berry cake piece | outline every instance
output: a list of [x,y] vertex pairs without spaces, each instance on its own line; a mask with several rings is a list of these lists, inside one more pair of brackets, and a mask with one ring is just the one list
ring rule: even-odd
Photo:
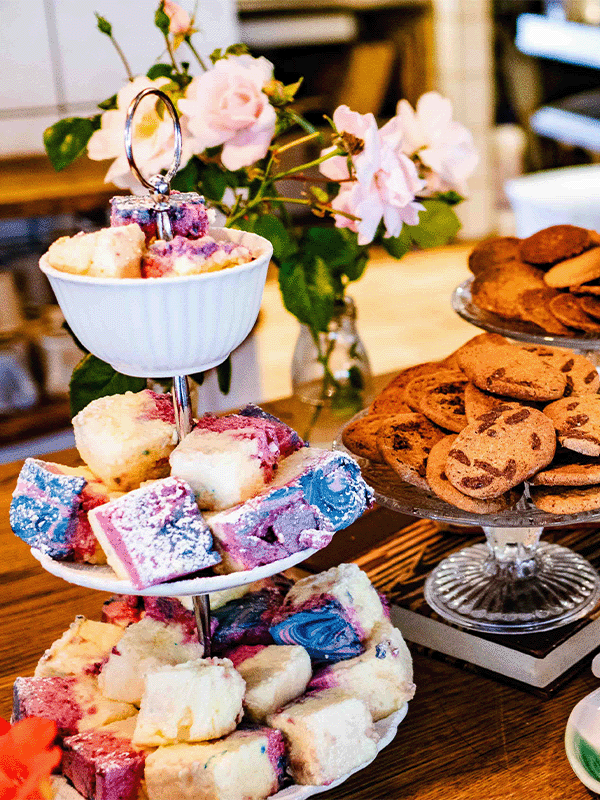
[[413,682],[412,658],[400,631],[387,620],[377,623],[366,643],[366,650],[362,655],[324,667],[316,673],[309,685],[309,689],[324,689],[334,687],[339,687],[350,695],[358,697],[366,703],[374,721],[378,721],[399,709],[414,696],[415,686]]
[[91,233],[79,233],[73,237],[61,237],[51,245],[45,258],[48,264],[55,269],[73,274],[110,278],[140,278],[142,255],[145,244],[145,237],[140,227],[134,223],[118,229],[107,228]]
[[378,738],[367,706],[361,699],[351,696],[339,689],[328,689],[305,695],[275,714],[270,715],[267,720],[269,725],[282,731],[286,740],[289,760],[289,770],[296,783],[322,785],[327,784],[370,761],[376,756]]
[[142,277],[147,278],[174,277],[217,271],[252,261],[254,257],[250,250],[243,245],[227,241],[217,241],[209,235],[195,240],[191,240],[182,236],[176,236],[170,241],[157,240],[149,245],[142,260]]
[[194,744],[181,744],[157,749],[147,757],[145,773],[148,800],[263,800],[278,791],[284,776],[285,766],[285,745],[281,731],[267,728],[256,728],[245,730],[237,730],[219,741]]
[[31,716],[54,720],[60,736],[67,736],[95,728],[108,723],[125,719],[137,713],[137,709],[131,704],[123,702],[116,702],[103,696],[99,691],[97,681],[90,677],[77,677],[72,675],[49,677],[17,677],[13,690],[13,722]]
[[192,490],[186,482],[173,478],[164,478],[150,483],[111,502],[93,509],[88,516],[92,528],[106,555],[108,563],[120,578],[129,580],[136,588],[141,589],[211,567],[220,561],[220,557],[213,547],[212,535],[197,507]]
[[223,511],[205,514],[205,518],[215,537],[215,543],[223,559],[217,570],[223,573],[247,570],[280,559],[307,548],[321,548],[327,545],[335,532],[350,525],[371,505],[372,493],[363,480],[358,464],[351,458],[342,453],[302,447],[280,463],[276,477],[262,492],[243,503]]
[[10,509],[10,524],[15,534],[32,547],[35,547],[52,558],[61,559],[72,557],[79,510],[81,505],[81,494],[86,484],[86,479],[81,476],[65,474],[58,465],[31,458],[27,458],[20,472],[12,498]]
[[[184,236],[190,239],[196,239],[206,235],[214,213],[206,210],[204,202],[204,198],[196,193],[184,193],[172,192],[169,198],[169,215],[173,236]],[[156,200],[149,196],[118,196],[111,199],[110,225],[115,227],[137,223],[145,234],[146,243],[157,237],[156,206]]]
[[253,590],[238,598],[234,598],[222,606],[213,609],[211,600],[212,617],[218,624],[212,638],[212,648],[218,654],[229,648],[243,645],[272,644],[273,640],[269,632],[269,628],[276,613],[280,608],[292,582],[282,575],[275,575],[253,585]]
[[255,404],[249,403],[238,412],[240,416],[258,419],[262,419],[275,426],[275,430],[281,453],[281,458],[286,458],[297,450],[303,447],[308,446],[293,429],[274,416],[265,411]]
[[149,746],[169,745],[179,742],[196,742],[219,738],[233,731],[243,716],[242,706],[245,690],[245,682],[228,659],[202,658],[171,666],[165,666],[147,673],[133,740],[135,744]]
[[171,475],[187,481],[194,490],[199,507],[215,511],[231,507],[253,496],[272,481],[280,455],[276,425],[260,418],[252,418],[235,415],[220,417],[208,415],[198,420],[192,432],[175,448],[170,457]]
[[204,651],[189,626],[172,621],[169,624],[147,616],[125,629],[121,638],[99,673],[98,682],[101,690],[106,697],[116,700],[139,704],[144,691],[144,679],[146,674],[168,665],[173,665],[200,658]]
[[97,675],[123,634],[123,628],[116,625],[86,619],[84,616],[78,616],[66,632],[47,649],[35,668],[35,677],[79,675]]
[[177,442],[173,405],[170,396],[157,394],[147,389],[137,393],[130,392],[103,397],[91,402],[73,419],[76,444],[81,457],[95,475],[101,479],[110,491],[127,491],[138,488],[143,481],[169,476],[168,458]]
[[143,598],[133,595],[114,595],[102,604],[101,621],[125,628],[134,623],[139,622],[143,615],[144,611],[144,607]]
[[144,764],[147,752],[133,745],[131,741],[136,721],[136,717],[131,717],[126,720],[109,724],[97,729],[67,737],[63,742],[62,771],[84,798],[91,800],[138,800],[144,775]]
[[246,693],[244,699],[244,706],[247,716],[254,722],[263,722],[269,715],[304,693],[312,675],[310,656],[304,648],[300,646],[259,646],[253,647],[243,646],[231,654],[231,658],[237,670],[246,683]]

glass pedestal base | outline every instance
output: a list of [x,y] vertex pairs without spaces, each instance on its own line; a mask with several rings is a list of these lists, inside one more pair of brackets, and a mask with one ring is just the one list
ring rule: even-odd
[[488,536],[488,544],[479,544],[461,550],[445,559],[432,572],[425,583],[425,598],[429,605],[443,618],[462,627],[487,633],[512,634],[550,630],[583,617],[595,607],[600,599],[600,581],[596,570],[578,554],[561,546],[544,542],[538,543],[530,557],[523,560],[510,559],[503,563],[492,548]]

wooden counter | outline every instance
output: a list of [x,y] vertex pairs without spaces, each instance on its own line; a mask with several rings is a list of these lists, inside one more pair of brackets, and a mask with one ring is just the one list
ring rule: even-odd
[[[588,667],[551,700],[544,700],[416,653],[415,666],[416,695],[393,743],[378,756],[375,762],[338,788],[320,795],[325,800],[551,800],[583,800],[591,796],[571,771],[564,752],[563,738],[567,717],[576,702],[599,685]],[[105,594],[71,585],[44,572],[30,554],[28,547],[11,533],[8,520],[10,498],[21,464],[0,465],[0,583],[6,588],[0,602],[0,716],[8,717],[11,709],[11,688],[16,675],[31,675],[41,654],[67,627],[77,613],[98,619]],[[354,559],[406,524],[408,519],[378,508],[342,534],[337,535],[328,549],[316,555],[314,569]],[[268,409],[301,430],[304,423],[298,405],[287,400],[268,404]],[[339,422],[323,417],[315,439],[322,442],[333,435]],[[73,464],[78,460],[73,450],[53,455],[52,460]]]

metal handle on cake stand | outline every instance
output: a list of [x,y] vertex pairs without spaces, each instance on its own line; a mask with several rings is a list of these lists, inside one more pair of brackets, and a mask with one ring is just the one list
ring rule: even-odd
[[[160,239],[167,241],[174,239],[169,214],[170,182],[180,166],[182,149],[182,134],[177,110],[169,97],[159,89],[147,88],[137,94],[130,104],[127,112],[125,128],[125,149],[129,165],[133,173],[154,198],[157,215],[157,231]],[[171,165],[165,175],[158,174],[146,179],[138,168],[133,155],[133,118],[141,101],[151,95],[155,95],[162,101],[172,118],[174,129],[174,153]],[[175,375],[172,381],[172,390],[176,428],[179,442],[192,431],[193,419],[188,379],[186,375]],[[209,595],[204,594],[193,596],[194,611],[197,625],[199,642],[203,646],[204,656],[209,657],[211,653],[210,610]]]

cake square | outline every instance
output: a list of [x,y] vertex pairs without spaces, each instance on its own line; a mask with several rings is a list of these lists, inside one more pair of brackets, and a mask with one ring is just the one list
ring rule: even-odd
[[220,561],[220,556],[212,548],[212,536],[197,507],[192,491],[186,483],[175,478],[166,478],[151,483],[89,512],[91,526],[105,553],[109,564],[119,577],[130,580],[136,588],[141,589],[211,567]]
[[280,454],[276,427],[264,420],[232,415],[222,417],[206,416],[198,420],[193,430],[175,449],[170,456],[171,474],[188,482],[193,488],[199,507],[203,509],[216,510],[228,508],[253,496],[272,480]]
[[181,744],[159,748],[147,757],[145,774],[149,800],[262,800],[277,792],[282,781],[285,764],[285,745],[280,731],[258,728],[251,730],[239,730],[216,742],[192,744]]
[[377,623],[366,643],[365,652],[357,657],[324,667],[315,674],[309,685],[309,689],[323,689],[337,687],[363,700],[368,707],[374,721],[378,721],[399,709],[414,696],[415,688],[413,680],[412,658],[400,631],[387,620]]
[[35,547],[52,558],[63,559],[70,557],[73,552],[73,542],[77,525],[77,516],[81,503],[81,494],[86,484],[86,479],[80,476],[64,474],[58,465],[31,458],[27,458],[20,472],[12,498],[10,509],[10,524],[15,534],[32,547]]
[[275,426],[276,435],[279,445],[282,458],[286,458],[297,450],[307,445],[295,431],[276,417],[265,411],[255,404],[249,403],[238,412],[240,416],[262,419]]
[[142,274],[144,278],[156,278],[197,274],[216,271],[254,260],[251,251],[243,245],[227,241],[217,241],[209,235],[193,240],[180,236],[176,236],[170,241],[159,240],[150,244],[142,260]]
[[131,739],[135,725],[135,716],[124,721],[113,723],[94,730],[67,737],[63,742],[62,772],[84,797],[90,800],[138,800],[144,774],[145,751],[133,745]]
[[166,666],[147,673],[133,740],[134,744],[150,746],[168,745],[180,742],[196,742],[219,738],[233,731],[242,716],[242,703],[245,691],[245,682],[228,659],[203,658],[170,666]]
[[371,716],[364,702],[338,689],[328,689],[323,691],[306,695],[278,712],[269,716],[267,720],[269,725],[282,731],[288,747],[289,769],[296,783],[323,785],[331,782],[376,757],[378,736],[373,727]]
[[[202,196],[194,192],[186,193],[172,192],[169,198],[169,216],[173,236],[183,236],[193,240],[206,235],[208,230],[210,219]],[[158,236],[156,216],[156,199],[147,195],[141,196],[118,196],[111,198],[110,225],[115,227],[137,223],[145,234],[145,238],[147,243]]]
[[81,457],[95,475],[101,479],[110,491],[127,491],[138,488],[143,481],[165,477],[169,474],[168,458],[177,442],[173,405],[170,396],[157,394],[148,389],[137,393],[130,392],[98,398],[87,405],[73,420],[76,445]]
[[144,679],[146,674],[168,665],[172,665],[200,658],[204,654],[196,635],[186,626],[173,621],[169,625],[145,615],[144,618],[126,628],[121,638],[99,673],[98,682],[101,690],[105,696],[114,699],[139,704],[144,691]]
[[92,262],[89,268],[88,275],[105,278],[140,278],[142,257],[145,245],[145,236],[138,224],[131,224],[118,228],[105,228],[96,232],[96,236]]
[[123,628],[115,625],[89,620],[82,616],[78,616],[66,632],[47,649],[36,666],[35,677],[79,675],[97,675],[103,665],[123,634]]
[[223,559],[218,569],[219,573],[247,570],[280,559],[307,548],[321,548],[327,545],[335,532],[349,525],[362,514],[371,503],[372,493],[363,480],[357,463],[345,454],[303,447],[281,461],[275,479],[257,495],[243,503],[219,512],[205,514],[205,518],[215,537],[215,543]]
[[285,646],[272,645],[260,648],[257,652],[251,653],[234,665],[246,683],[246,691],[244,699],[245,712],[253,722],[262,722],[269,715],[304,693],[312,675],[311,662],[308,652],[302,646]]

